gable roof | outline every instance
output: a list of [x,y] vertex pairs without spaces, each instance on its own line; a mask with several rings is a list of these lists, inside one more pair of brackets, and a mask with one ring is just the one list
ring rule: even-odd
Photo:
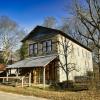
[[41,30],[44,30],[48,33],[54,32],[58,34],[60,34],[64,36],[75,43],[81,46],[89,51],[93,52],[92,51],[89,47],[88,47],[82,44],[67,34],[57,29],[54,29],[41,26],[36,26],[23,40],[20,42],[23,42],[33,35],[35,33]]

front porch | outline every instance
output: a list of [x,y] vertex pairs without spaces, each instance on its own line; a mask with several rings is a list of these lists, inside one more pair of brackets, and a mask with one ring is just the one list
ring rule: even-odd
[[21,79],[21,87],[22,85],[22,88],[27,81],[28,86],[40,84],[43,84],[44,89],[46,85],[46,84],[50,84],[54,82],[57,82],[59,80],[58,67],[58,63],[57,56],[47,56],[45,57],[41,57],[33,59],[29,60],[28,58],[27,62],[25,59],[23,62],[21,61],[9,66],[7,69],[7,75],[5,79],[9,82],[10,81],[9,76],[10,78],[12,74],[11,71],[15,69],[16,71],[16,76],[15,76],[18,80],[18,77],[24,77],[22,78]]
[[32,80],[31,78],[32,83],[36,84],[40,84],[44,83],[44,79],[46,84],[51,84],[53,82],[57,82],[58,80],[58,72],[57,74],[58,70],[57,67],[58,69],[57,64],[56,58],[55,60],[54,60],[44,67],[37,67],[33,68],[31,74],[32,72]]

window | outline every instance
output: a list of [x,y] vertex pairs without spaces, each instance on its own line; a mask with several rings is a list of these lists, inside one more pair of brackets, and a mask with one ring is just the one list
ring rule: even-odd
[[52,41],[50,40],[46,41],[45,40],[42,44],[43,48],[42,46],[43,50],[42,48],[43,52],[50,52],[52,49]]
[[34,45],[33,43],[33,53],[36,54],[38,53],[38,47],[36,42]]
[[30,44],[29,47],[29,55],[37,54],[38,52],[38,47],[37,43],[33,43],[35,44]]

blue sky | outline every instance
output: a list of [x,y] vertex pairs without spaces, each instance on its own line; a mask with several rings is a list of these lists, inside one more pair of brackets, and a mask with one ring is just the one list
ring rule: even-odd
[[16,21],[20,26],[28,30],[30,30],[32,28],[36,25],[40,25],[42,24],[45,17],[48,16],[54,16],[58,20],[67,15],[66,11],[63,9],[65,9],[65,5],[67,4],[71,4],[70,3],[69,1],[71,0],[0,0],[0,16],[4,15],[8,16],[12,19]]

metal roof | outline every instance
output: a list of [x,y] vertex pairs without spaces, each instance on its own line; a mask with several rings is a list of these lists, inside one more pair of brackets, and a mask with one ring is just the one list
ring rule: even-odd
[[48,55],[46,56],[31,57],[24,60],[19,61],[11,65],[7,65],[9,66],[6,68],[10,69],[8,68],[20,68],[33,67],[44,67],[45,66],[57,57],[57,55]]

